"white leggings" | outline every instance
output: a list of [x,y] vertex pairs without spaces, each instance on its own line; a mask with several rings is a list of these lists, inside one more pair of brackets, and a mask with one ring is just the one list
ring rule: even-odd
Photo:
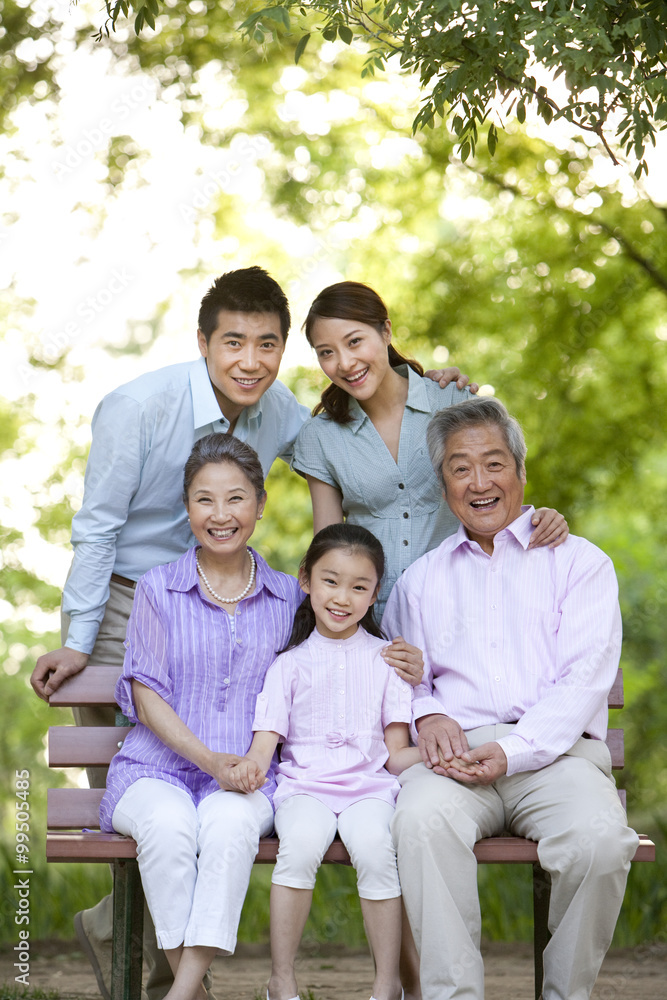
[[196,807],[188,793],[160,779],[140,777],[122,796],[113,813],[113,825],[117,832],[135,838],[138,846],[137,857],[147,903],[154,922],[159,948],[172,949],[180,945],[213,947],[228,955],[234,951],[239,920],[260,838],[272,831],[272,806],[261,791],[247,794],[219,790],[208,796]]
[[294,888],[312,889],[315,884],[316,874],[325,852],[333,840],[337,830],[350,855],[356,873],[359,897],[372,900],[394,898],[401,895],[395,852],[390,830],[390,825],[394,812],[393,806],[381,800],[372,798],[361,800],[343,810],[338,816],[318,799],[308,795],[292,795],[283,801],[276,810],[275,827],[280,840],[279,852],[272,879],[273,883]]

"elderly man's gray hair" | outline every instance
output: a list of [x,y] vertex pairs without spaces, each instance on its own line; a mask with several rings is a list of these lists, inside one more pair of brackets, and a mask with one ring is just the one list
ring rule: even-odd
[[522,430],[517,420],[509,414],[504,405],[494,398],[486,397],[470,399],[440,411],[434,415],[427,428],[427,442],[431,463],[441,485],[444,490],[442,470],[447,444],[448,437],[465,428],[490,424],[497,426],[503,433],[507,446],[515,461],[517,476],[523,474],[526,452],[526,446]]

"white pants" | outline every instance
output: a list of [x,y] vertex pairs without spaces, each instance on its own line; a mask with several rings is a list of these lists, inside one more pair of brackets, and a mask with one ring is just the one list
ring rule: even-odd
[[348,851],[357,875],[359,897],[372,900],[395,898],[401,895],[394,848],[390,828],[394,810],[389,803],[373,798],[361,800],[343,810],[338,816],[318,799],[308,795],[292,795],[283,801],[276,810],[275,827],[280,840],[280,846],[272,882],[294,888],[312,889],[324,854],[334,839],[337,830]]
[[248,794],[219,790],[207,797],[196,807],[188,794],[180,788],[156,778],[139,778],[123,795],[114,811],[113,825],[117,832],[135,838],[138,846],[137,857],[147,903],[153,919],[160,948],[173,949],[180,945],[213,947],[228,955],[234,951],[239,920],[260,838],[271,831],[273,819],[272,807],[265,795],[258,791]]
[[[538,858],[552,880],[549,914],[550,941],[544,953],[543,1000],[589,1000],[602,960],[609,946],[623,898],[628,870],[639,840],[629,827],[610,772],[609,752],[602,742],[580,739],[570,752],[542,770],[504,776],[490,786],[468,786],[436,774],[420,763],[403,772],[393,828],[404,900],[420,956],[420,974],[423,1000],[483,1000],[484,974],[480,951],[481,922],[477,885],[477,863],[473,853],[474,842],[506,830],[538,842]],[[471,748],[500,737],[499,727],[485,727],[467,734]]]

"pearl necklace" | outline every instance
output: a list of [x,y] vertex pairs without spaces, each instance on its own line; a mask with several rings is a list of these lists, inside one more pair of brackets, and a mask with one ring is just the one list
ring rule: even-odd
[[220,596],[212,587],[205,574],[200,564],[198,551],[196,554],[196,563],[198,572],[210,594],[218,601],[225,604],[237,604],[251,589],[255,581],[256,563],[252,551],[247,549],[251,562],[251,567],[250,576],[247,585],[240,595],[230,598]]

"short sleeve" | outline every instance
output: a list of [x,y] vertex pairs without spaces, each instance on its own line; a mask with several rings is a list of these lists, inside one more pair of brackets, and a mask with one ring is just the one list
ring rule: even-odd
[[252,727],[253,731],[270,731],[279,733],[283,741],[288,736],[292,698],[291,697],[291,657],[282,654],[269,668],[266,674],[262,691],[257,698],[254,721]]
[[336,462],[336,457],[328,454],[331,449],[325,447],[330,434],[331,428],[325,426],[325,417],[313,417],[304,424],[297,437],[294,446],[294,454],[291,466],[293,470],[303,475],[308,475],[336,488],[341,489],[336,469],[336,464],[340,465],[343,460],[343,448],[341,443],[339,462]]
[[389,676],[385,689],[382,707],[382,725],[383,729],[391,723],[402,722],[410,724],[412,717],[412,688],[408,683],[398,676],[393,668],[389,668]]
[[154,691],[170,704],[173,693],[173,677],[170,670],[168,651],[168,634],[165,624],[165,611],[159,607],[159,601],[155,592],[145,577],[138,582],[133,608],[128,625],[123,672],[116,685],[116,701],[123,712],[131,721],[138,722],[132,694],[132,680],[137,680]]

